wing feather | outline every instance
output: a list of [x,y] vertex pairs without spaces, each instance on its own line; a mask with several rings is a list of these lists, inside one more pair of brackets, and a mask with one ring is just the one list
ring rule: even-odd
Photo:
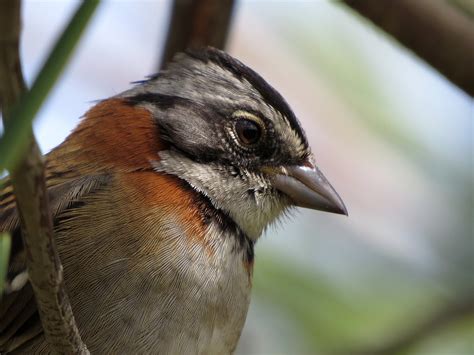
[[[13,351],[42,333],[41,327],[31,286],[26,277],[26,260],[21,237],[20,224],[10,180],[6,177],[0,184],[0,231],[9,231],[12,236],[12,246],[6,283],[4,288],[5,293],[0,300],[0,352]],[[48,195],[49,193],[51,211],[56,225],[62,214],[72,207],[77,208],[84,197],[100,190],[110,182],[110,176],[106,174],[81,177],[65,181],[56,180],[52,183],[49,179]]]

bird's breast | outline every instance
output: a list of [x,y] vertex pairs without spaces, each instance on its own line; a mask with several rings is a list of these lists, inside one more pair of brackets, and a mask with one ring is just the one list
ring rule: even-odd
[[229,353],[235,348],[245,320],[250,298],[252,262],[249,258],[249,248],[233,228],[226,228],[205,214],[204,207],[178,179],[151,172],[141,172],[134,174],[115,175],[107,188],[85,199],[83,204],[57,228],[58,246],[65,269],[65,278],[75,315],[84,340],[92,352],[151,353]]

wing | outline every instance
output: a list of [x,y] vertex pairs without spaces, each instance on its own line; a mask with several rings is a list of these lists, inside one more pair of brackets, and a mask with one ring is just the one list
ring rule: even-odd
[[[25,254],[21,237],[21,230],[12,187],[8,178],[0,180],[0,231],[9,231],[12,237],[12,245],[6,283],[4,289],[4,294],[0,300],[0,353],[17,349],[39,335],[42,331],[31,285],[29,284],[27,275]],[[48,171],[47,176],[48,189],[51,210],[55,226],[63,213],[81,203],[83,198],[104,188],[110,182],[110,176],[105,174],[73,178],[69,175],[67,180],[58,176]]]

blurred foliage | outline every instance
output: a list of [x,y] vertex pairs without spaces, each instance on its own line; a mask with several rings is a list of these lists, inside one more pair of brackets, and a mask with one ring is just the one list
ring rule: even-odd
[[[264,11],[263,3],[259,12],[271,21],[274,29],[285,41],[291,51],[303,60],[315,77],[324,77],[329,90],[333,90],[354,111],[362,126],[366,127],[411,163],[414,169],[436,181],[440,195],[457,202],[453,220],[448,222],[452,235],[434,235],[428,240],[439,257],[428,278],[413,267],[397,265],[388,260],[384,263],[373,263],[373,277],[364,279],[358,287],[336,284],[326,275],[318,274],[316,270],[295,263],[278,253],[258,255],[255,270],[255,292],[259,303],[272,305],[270,312],[277,312],[290,321],[303,342],[297,352],[323,354],[340,351],[349,353],[353,350],[379,348],[414,328],[422,321],[448,304],[464,297],[474,298],[474,246],[472,232],[473,194],[471,161],[458,165],[446,156],[441,156],[419,137],[410,125],[409,110],[401,106],[399,97],[393,95],[393,88],[388,88],[369,64],[360,39],[347,27],[330,24],[334,19],[314,16],[313,22],[301,21],[308,9],[302,6],[300,11],[293,9],[290,16],[282,16],[281,11]],[[474,318],[472,314],[469,318],[450,324],[415,344],[407,344],[406,354],[474,354],[473,342],[474,336],[473,330]],[[375,54],[383,61],[383,54]],[[281,344],[287,339],[282,336]],[[433,232],[438,233],[435,226]]]
[[433,334],[422,342],[414,347],[411,353],[419,355],[459,355],[464,354],[469,355],[474,354],[474,321],[473,317],[470,317],[454,324]]
[[470,0],[449,0],[449,2],[456,6],[467,15],[473,18],[474,18],[474,1]]
[[[399,280],[391,276],[379,280],[379,286],[388,291],[375,293],[369,286],[365,289],[349,289],[336,284],[322,274],[318,274],[316,270],[297,266],[280,254],[258,255],[257,263],[254,273],[254,291],[259,301],[271,305],[274,309],[284,314],[284,318],[292,320],[292,325],[305,342],[300,351],[319,349],[322,354],[331,353],[349,353],[355,349],[380,347],[387,341],[392,341],[398,333],[402,334],[416,325],[416,320],[407,323],[407,319],[418,320],[423,319],[443,305],[442,301],[428,297],[435,289],[425,288],[421,293],[413,287],[395,290]],[[411,284],[406,276],[403,280]],[[386,286],[380,285],[385,282]]]
[[[354,33],[350,33],[348,27],[338,26],[329,27],[329,21],[325,20],[328,25],[324,32],[319,30],[321,26],[317,26],[306,21],[298,21],[298,16],[294,15],[284,23],[274,17],[276,28],[299,57],[304,60],[315,76],[324,75],[329,89],[335,90],[356,113],[356,118],[360,119],[362,124],[372,130],[373,134],[384,137],[385,141],[391,143],[393,148],[397,149],[419,169],[427,169],[432,170],[439,168],[440,164],[450,172],[450,178],[458,179],[465,183],[467,179],[465,170],[460,170],[449,161],[442,158],[425,145],[411,125],[409,119],[400,119],[407,114],[402,110],[398,97],[392,95],[392,88],[387,88],[378,76],[377,72],[370,67],[363,47],[360,43],[363,39]],[[394,40],[381,32],[388,41]],[[385,60],[381,52],[379,61]]]
[[3,289],[5,281],[5,277],[7,273],[8,269],[8,263],[11,244],[11,238],[9,234],[7,233],[0,233],[0,298],[3,291]]

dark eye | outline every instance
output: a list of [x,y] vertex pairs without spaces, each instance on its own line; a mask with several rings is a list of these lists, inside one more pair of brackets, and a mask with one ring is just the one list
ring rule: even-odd
[[262,130],[258,123],[248,119],[240,118],[235,123],[235,130],[241,142],[246,145],[252,145],[256,143],[260,140],[262,134]]

